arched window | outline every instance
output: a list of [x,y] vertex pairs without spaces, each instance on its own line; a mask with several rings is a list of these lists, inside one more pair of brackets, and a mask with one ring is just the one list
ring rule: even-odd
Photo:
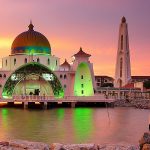
[[40,60],[41,59],[37,58],[37,62],[40,62]]
[[62,74],[60,74],[60,78],[62,78]]
[[14,65],[16,65],[16,57],[14,60]]
[[121,51],[123,48],[123,35],[121,35]]
[[66,88],[66,85],[64,85],[64,88]]
[[2,77],[2,74],[0,74],[0,77]]
[[24,63],[27,63],[27,58],[25,58]]
[[5,64],[7,67],[7,60],[6,58]]
[[84,86],[84,84],[81,84],[82,89]]
[[67,77],[65,73],[64,78],[65,80]]
[[6,74],[4,74],[3,77],[6,78]]
[[123,64],[123,60],[124,59],[120,58],[120,77],[122,77],[122,70]]
[[81,79],[83,79],[83,75],[81,75]]
[[48,65],[50,65],[50,61],[49,57],[47,61]]
[[57,67],[57,63],[58,63],[56,59],[56,65]]
[[84,94],[84,90],[81,90],[81,94]]

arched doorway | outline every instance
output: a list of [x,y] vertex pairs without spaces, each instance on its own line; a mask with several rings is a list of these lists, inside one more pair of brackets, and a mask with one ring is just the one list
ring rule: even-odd
[[37,95],[44,96],[42,95],[47,96],[54,96],[52,87],[49,84],[45,79],[44,81],[44,78],[36,74],[30,74],[28,75],[18,83],[16,85],[13,92],[13,95]]
[[[42,79],[41,81],[45,82],[44,84],[48,83],[51,88],[53,92],[53,94],[56,98],[60,98],[64,97],[64,91],[60,82],[57,77],[50,69],[43,65],[36,62],[31,62],[33,63],[28,63],[22,66],[13,72],[7,80],[3,88],[3,90],[2,94],[3,98],[7,99],[8,98],[12,98],[13,96],[14,91],[15,93],[15,88],[17,88],[17,86],[25,81],[26,81],[27,78],[36,77],[34,78]],[[39,89],[37,88],[32,88],[29,84],[28,89]],[[38,81],[37,79],[36,81]],[[32,84],[31,85],[32,87]]]

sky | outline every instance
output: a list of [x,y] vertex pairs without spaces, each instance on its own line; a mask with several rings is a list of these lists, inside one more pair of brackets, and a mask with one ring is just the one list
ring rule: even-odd
[[92,55],[90,59],[94,67],[94,71],[96,75],[106,75],[114,77],[117,50],[118,40],[119,27],[121,20],[122,16],[125,16],[128,24],[129,39],[130,45],[131,67],[132,75],[150,75],[150,63],[149,59],[150,55],[150,21],[149,17],[150,13],[150,0],[0,0],[0,58],[10,55],[11,45],[15,37],[22,32],[28,30],[28,26],[31,19],[33,23],[35,30],[40,32],[45,35],[48,39],[51,45],[52,50],[52,54],[60,58],[61,62],[63,62],[65,58],[71,63],[72,58],[70,57],[74,54],[77,53],[80,47],[82,47],[84,51]]

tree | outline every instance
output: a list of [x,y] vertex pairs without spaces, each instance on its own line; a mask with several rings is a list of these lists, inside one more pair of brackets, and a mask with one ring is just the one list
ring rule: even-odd
[[144,81],[144,86],[146,89],[150,89],[150,80],[146,80],[148,81]]

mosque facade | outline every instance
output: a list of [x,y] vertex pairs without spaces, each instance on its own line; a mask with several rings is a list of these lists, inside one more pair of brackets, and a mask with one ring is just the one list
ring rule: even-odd
[[0,71],[0,95],[2,99],[11,99],[17,95],[40,95],[53,96],[57,98],[61,98],[65,96],[94,96],[95,80],[94,76],[93,65],[89,59],[91,55],[84,52],[81,47],[78,52],[73,55],[73,60],[72,64],[68,64],[67,60],[62,64],[60,64],[60,59],[52,54],[52,50],[50,44],[48,40],[44,35],[39,32],[35,31],[32,23],[30,23],[28,31],[23,32],[16,37],[13,42],[11,48],[11,53],[9,56],[2,58],[2,67]]

